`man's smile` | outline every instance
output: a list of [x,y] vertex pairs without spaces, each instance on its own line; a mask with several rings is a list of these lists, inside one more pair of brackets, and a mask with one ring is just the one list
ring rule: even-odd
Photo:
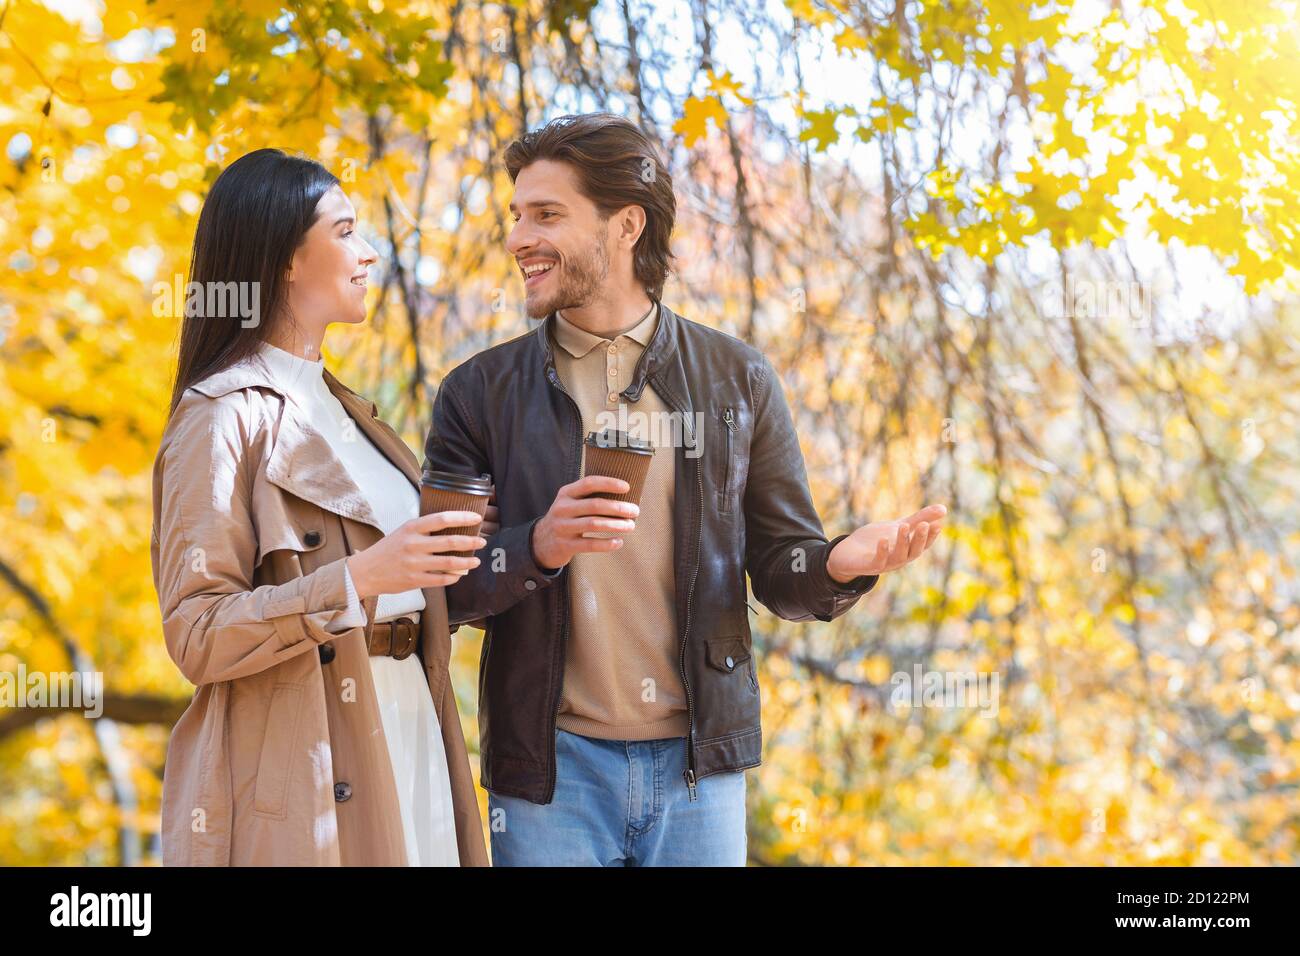
[[531,289],[542,283],[545,277],[557,264],[554,259],[532,258],[518,262],[525,279],[525,287]]

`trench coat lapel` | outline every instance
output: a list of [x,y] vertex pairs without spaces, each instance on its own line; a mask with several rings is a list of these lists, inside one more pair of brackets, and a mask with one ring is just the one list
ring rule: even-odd
[[380,528],[379,523],[368,501],[324,437],[299,415],[290,400],[286,405],[274,447],[267,465],[267,479],[289,493],[332,512]]
[[[382,529],[368,501],[326,439],[306,419],[276,383],[269,370],[256,360],[247,360],[204,379],[192,387],[211,398],[242,388],[256,387],[275,392],[286,399],[274,446],[266,468],[267,479],[281,489],[334,513]],[[344,386],[326,369],[323,377],[330,390],[369,440],[418,488],[419,470],[415,456],[397,434],[378,418],[375,405]]]

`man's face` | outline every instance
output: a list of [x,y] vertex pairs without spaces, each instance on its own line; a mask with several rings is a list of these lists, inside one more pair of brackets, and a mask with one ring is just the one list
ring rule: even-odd
[[568,163],[542,159],[523,168],[518,174],[510,210],[515,223],[507,238],[507,250],[514,256],[524,277],[527,315],[540,319],[556,310],[581,308],[595,297],[609,278],[609,220],[602,218],[595,204],[579,192],[575,173]]

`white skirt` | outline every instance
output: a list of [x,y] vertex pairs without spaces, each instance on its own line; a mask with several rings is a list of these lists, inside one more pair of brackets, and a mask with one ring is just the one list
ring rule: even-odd
[[414,654],[400,661],[388,656],[370,656],[371,670],[398,793],[408,864],[414,866],[459,866],[452,798],[447,763],[440,727],[420,658]]

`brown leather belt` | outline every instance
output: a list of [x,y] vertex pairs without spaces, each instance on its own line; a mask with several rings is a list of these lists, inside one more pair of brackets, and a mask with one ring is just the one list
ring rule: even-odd
[[398,660],[406,659],[418,646],[420,634],[419,615],[413,617],[402,617],[373,625],[369,639],[369,655],[374,656],[390,656]]

